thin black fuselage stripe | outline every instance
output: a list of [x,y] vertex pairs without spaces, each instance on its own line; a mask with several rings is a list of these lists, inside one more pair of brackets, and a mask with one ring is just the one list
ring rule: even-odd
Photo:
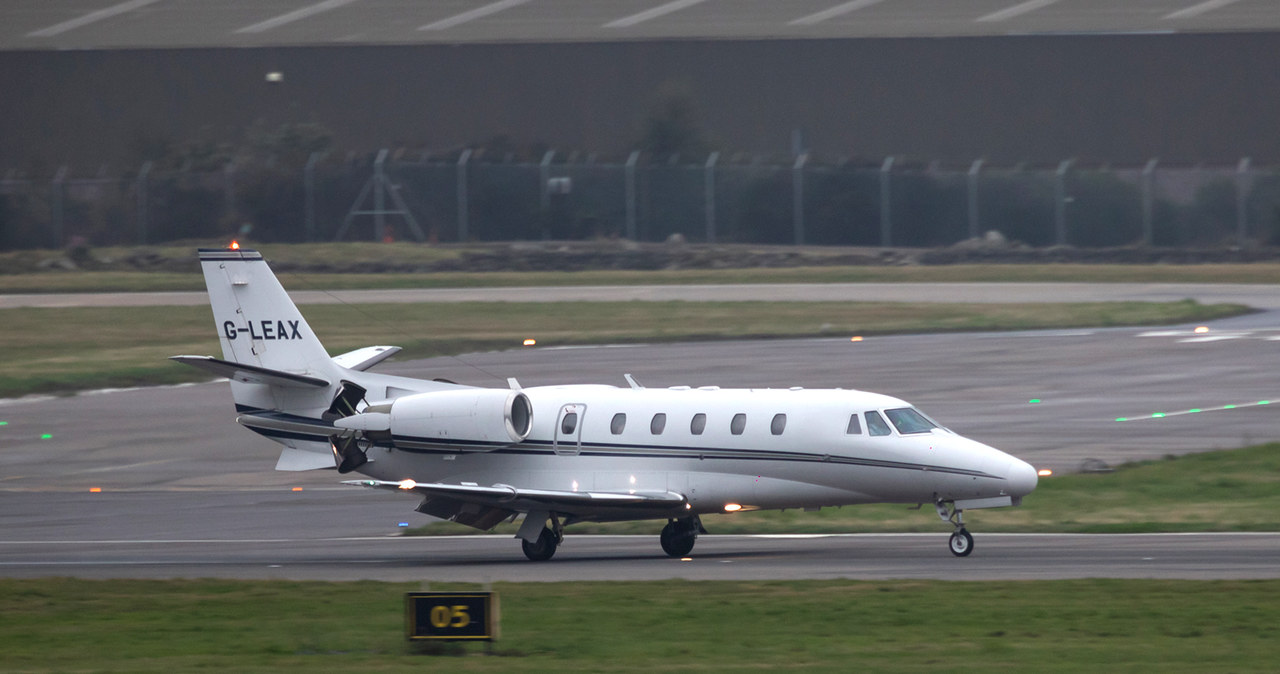
[[[656,447],[651,445],[601,444],[584,444],[580,446],[576,444],[561,444],[565,448],[573,448],[576,456],[628,458],[724,460],[758,460],[780,462],[825,463],[944,473],[996,479],[1001,477],[980,471],[932,465],[802,452],[740,449],[711,447]],[[476,453],[479,446],[489,448],[485,453],[520,455],[539,455],[556,454],[557,445],[544,440],[526,440],[518,445],[511,446],[469,441],[443,443],[408,437],[393,437],[392,443],[380,442],[375,445],[418,454],[443,454]],[[301,432],[248,427],[263,436],[274,438],[329,442],[329,433],[308,434]],[[292,415],[270,414],[275,416],[303,422],[328,430],[333,428],[318,420]],[[408,444],[422,444],[430,447],[413,447]],[[259,413],[253,416],[269,416]]]

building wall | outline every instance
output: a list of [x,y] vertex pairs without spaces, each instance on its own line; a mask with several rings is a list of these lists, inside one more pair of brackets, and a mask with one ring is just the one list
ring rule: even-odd
[[[319,122],[334,132],[339,150],[367,151],[386,146],[457,147],[506,133],[519,142],[542,142],[558,148],[622,154],[636,143],[650,108],[667,92],[684,92],[693,99],[704,134],[723,150],[788,155],[793,129],[803,129],[805,143],[820,157],[848,156],[870,160],[892,154],[922,160],[1050,163],[1072,156],[1087,162],[1138,163],[1155,156],[1167,163],[1231,163],[1248,155],[1258,164],[1280,162],[1280,67],[1280,33],[1251,34],[1060,36],[950,38],[361,46],[238,49],[0,52],[0,169],[46,170],[69,162],[78,174],[106,163],[118,168],[140,162],[148,142],[235,139],[252,123]],[[268,84],[263,76],[276,69],[285,75],[282,84]]]

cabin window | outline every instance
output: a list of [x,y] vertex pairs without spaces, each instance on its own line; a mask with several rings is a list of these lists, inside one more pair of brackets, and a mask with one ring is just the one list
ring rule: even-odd
[[615,435],[619,435],[623,433],[626,422],[626,413],[617,413],[612,418],[610,426],[611,433]]
[[860,419],[858,413],[852,413],[849,419],[846,434],[853,435],[859,435],[862,433]]
[[664,431],[666,422],[666,413],[656,413],[651,420],[651,433],[655,435],[660,435]]
[[932,421],[916,410],[910,407],[885,410],[885,414],[900,434],[910,434],[927,433],[937,426]]
[[690,432],[694,435],[702,435],[705,429],[707,417],[705,413],[697,413],[692,418],[690,426]]
[[771,433],[776,436],[782,435],[785,429],[787,419],[786,414],[778,413],[780,414],[775,414],[771,422]]
[[561,433],[564,435],[571,435],[575,432],[578,419],[578,414],[575,412],[569,412],[563,416],[561,427]]
[[891,431],[888,425],[877,411],[869,411],[864,413],[865,418],[868,431],[870,436],[883,436],[890,435]]
[[745,429],[746,421],[746,415],[743,413],[738,413],[733,416],[730,428],[732,435],[742,435]]

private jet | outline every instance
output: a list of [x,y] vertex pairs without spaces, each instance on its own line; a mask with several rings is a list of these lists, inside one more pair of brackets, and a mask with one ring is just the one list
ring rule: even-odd
[[663,552],[677,558],[690,554],[703,527],[702,515],[773,509],[806,509],[874,503],[932,504],[942,521],[953,526],[948,549],[958,557],[969,556],[975,545],[963,522],[963,510],[1017,505],[1037,486],[1037,471],[1023,460],[950,431],[902,399],[859,390],[733,389],[710,386],[646,388],[626,374],[626,386],[583,384],[523,387],[513,378],[501,389],[381,374],[370,369],[399,351],[397,346],[372,346],[331,357],[259,252],[246,249],[199,249],[199,254],[223,357],[177,355],[171,359],[229,379],[239,424],[284,446],[275,469],[286,471],[325,469],[365,476],[343,484],[410,494],[418,500],[417,512],[483,530],[524,517],[516,535],[530,561],[550,560],[563,541],[565,527],[580,522],[668,520],[659,537]]

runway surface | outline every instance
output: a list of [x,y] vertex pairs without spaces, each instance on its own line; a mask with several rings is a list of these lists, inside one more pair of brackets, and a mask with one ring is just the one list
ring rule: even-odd
[[701,536],[692,554],[683,560],[664,556],[655,536],[569,536],[551,562],[528,563],[514,539],[504,536],[425,538],[399,537],[154,540],[123,542],[77,541],[53,542],[13,541],[0,543],[0,575],[17,578],[54,575],[131,578],[201,577],[338,581],[369,578],[387,581],[494,582],[594,581],[687,579],[692,580],[862,579],[1035,580],[1099,577],[1182,579],[1250,579],[1279,577],[1280,534],[1097,535],[978,534],[973,555],[956,559],[945,550],[946,533],[930,534],[805,536]]
[[[423,524],[411,498],[337,486],[333,472],[274,473],[277,446],[237,426],[226,382],[213,383],[0,402],[0,577],[69,575],[94,578],[200,576],[410,580],[524,580],[684,578],[1054,578],[1087,576],[1198,578],[1280,577],[1280,535],[1119,536],[1004,536],[974,530],[978,549],[969,559],[955,559],[945,550],[946,527],[928,535],[797,538],[703,537],[689,563],[664,558],[654,538],[596,538],[570,535],[555,561],[530,565],[510,538],[407,539],[394,537],[402,523]],[[1210,324],[1208,334],[1182,327],[880,337],[852,343],[848,338],[584,348],[537,348],[385,364],[386,372],[501,387],[513,375],[525,386],[567,382],[621,384],[624,372],[650,387],[678,385],[852,387],[883,392],[913,401],[949,427],[1044,467],[1073,471],[1089,460],[1108,464],[1207,449],[1233,448],[1280,438],[1280,367],[1280,312],[1266,312]]]

